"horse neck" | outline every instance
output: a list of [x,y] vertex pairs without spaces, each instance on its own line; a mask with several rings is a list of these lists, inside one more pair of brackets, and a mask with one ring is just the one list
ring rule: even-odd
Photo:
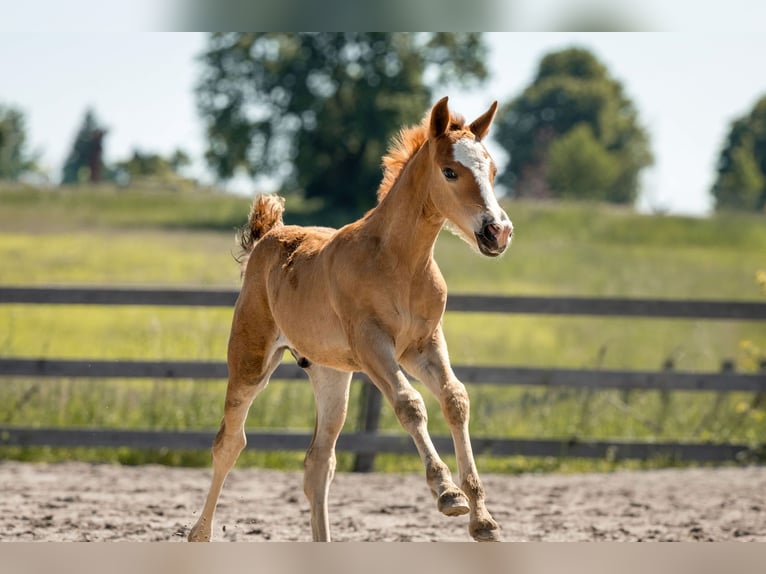
[[431,185],[430,180],[432,168],[429,159],[428,142],[426,142],[405,165],[400,175],[380,203],[368,216],[367,223],[376,235],[381,238],[381,244],[397,258],[400,265],[405,264],[412,268],[418,268],[432,257],[434,245],[445,220],[435,209],[430,201]]

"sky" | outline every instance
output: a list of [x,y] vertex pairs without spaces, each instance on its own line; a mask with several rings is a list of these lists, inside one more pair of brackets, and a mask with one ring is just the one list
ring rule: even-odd
[[[704,216],[713,208],[709,192],[715,173],[715,164],[732,120],[747,114],[757,100],[766,95],[766,79],[762,58],[766,51],[766,35],[746,30],[740,33],[690,32],[652,33],[488,33],[491,79],[478,90],[466,91],[450,88],[434,96],[449,95],[451,107],[473,120],[496,99],[503,103],[519,94],[533,77],[539,61],[546,53],[574,45],[591,49],[623,85],[650,137],[655,163],[642,178],[641,210]],[[126,159],[134,149],[166,155],[181,147],[194,159],[194,176],[209,178],[202,159],[205,146],[204,125],[196,110],[193,90],[201,69],[197,58],[206,45],[206,33],[99,32],[3,33],[0,37],[0,104],[11,105],[24,111],[31,148],[41,153],[41,163],[56,180],[88,106],[109,130],[105,146],[107,161]],[[502,168],[504,153],[491,141],[488,147]],[[239,192],[253,187],[240,181],[230,187]]]

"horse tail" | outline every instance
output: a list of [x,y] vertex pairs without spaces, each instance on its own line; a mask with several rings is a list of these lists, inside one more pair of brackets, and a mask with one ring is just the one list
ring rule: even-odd
[[248,221],[239,231],[237,235],[237,241],[242,251],[241,255],[237,259],[242,265],[243,270],[256,243],[272,229],[283,225],[284,200],[281,196],[264,194],[256,197],[253,203],[248,217]]

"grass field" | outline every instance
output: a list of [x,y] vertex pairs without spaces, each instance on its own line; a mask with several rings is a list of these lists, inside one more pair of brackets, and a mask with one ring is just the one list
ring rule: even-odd
[[[506,206],[517,230],[510,253],[498,261],[481,258],[447,232],[439,240],[436,255],[452,292],[628,296],[757,300],[762,297],[754,273],[766,267],[766,228],[763,217],[726,214],[707,219],[648,216],[600,205],[510,203]],[[75,284],[237,286],[240,278],[233,257],[233,229],[245,222],[249,199],[208,193],[186,194],[105,189],[66,190],[5,189],[0,192],[0,285]],[[766,346],[766,327],[758,322],[575,318],[448,313],[444,322],[454,364],[497,364],[559,367],[657,369],[670,357],[679,370],[716,371],[724,359],[734,360],[741,371],[755,370]],[[652,440],[671,439],[760,442],[766,431],[765,410],[746,395],[579,392],[563,389],[496,388],[472,387],[472,432],[478,436],[618,438]],[[74,307],[0,305],[0,354],[8,356],[65,358],[224,359],[231,310],[142,307]],[[220,419],[224,382],[0,379],[0,420],[5,424],[133,428],[214,429]],[[313,399],[308,385],[276,381],[256,402],[247,425],[254,427],[310,429],[313,425]],[[82,457],[137,462],[152,460],[177,464],[206,464],[207,453],[149,453],[96,450],[5,449],[0,455],[28,458]],[[482,466],[498,470],[593,468],[608,462],[485,460]],[[299,466],[302,454],[252,453],[242,463],[287,467]],[[312,211],[298,200],[288,199],[287,222],[312,223]],[[428,399],[433,433],[447,432],[435,403]],[[380,456],[379,468],[402,468],[403,461]],[[387,408],[382,425],[387,429],[399,428]],[[348,427],[356,421],[356,401],[352,396]],[[409,458],[404,464],[418,468]]]

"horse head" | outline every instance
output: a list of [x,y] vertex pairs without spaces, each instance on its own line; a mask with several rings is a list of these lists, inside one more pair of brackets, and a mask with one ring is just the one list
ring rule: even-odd
[[444,97],[431,109],[428,138],[433,167],[431,200],[435,208],[448,222],[453,231],[484,255],[494,257],[501,255],[507,248],[511,241],[513,226],[508,216],[498,203],[493,187],[497,168],[482,141],[487,134],[497,109],[497,102],[493,103],[487,111],[471,123],[465,126],[461,118],[451,115],[448,106],[448,98]]

